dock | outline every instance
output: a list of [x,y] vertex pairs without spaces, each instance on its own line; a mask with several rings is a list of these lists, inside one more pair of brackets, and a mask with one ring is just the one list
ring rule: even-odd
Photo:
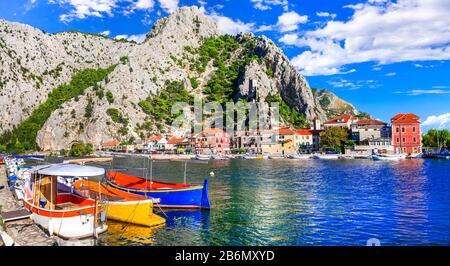
[[[52,246],[56,244],[56,240],[55,237],[50,237],[36,224],[30,219],[31,214],[18,202],[9,188],[7,182],[6,170],[4,165],[0,165],[0,196],[1,216],[4,223],[4,228],[0,228],[0,232],[3,240],[4,244],[11,243],[16,246]],[[5,232],[1,231],[5,230]]]

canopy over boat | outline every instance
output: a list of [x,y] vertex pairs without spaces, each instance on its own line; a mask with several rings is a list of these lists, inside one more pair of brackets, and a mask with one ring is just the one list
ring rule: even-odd
[[73,177],[89,177],[100,176],[105,174],[105,169],[101,168],[89,166],[83,166],[75,164],[64,164],[60,165],[56,165],[45,168],[37,171],[39,174],[44,175],[56,176]]

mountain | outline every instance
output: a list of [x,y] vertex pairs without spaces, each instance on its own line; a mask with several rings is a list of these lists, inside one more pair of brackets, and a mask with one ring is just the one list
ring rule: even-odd
[[[103,36],[78,32],[65,32],[50,34],[26,25],[0,20],[0,108],[2,112],[0,132],[0,144],[11,150],[31,149],[52,150],[66,149],[78,142],[97,144],[114,139],[124,141],[140,139],[155,132],[167,131],[173,118],[170,114],[170,108],[176,100],[192,101],[195,94],[208,101],[226,101],[243,99],[247,101],[279,101],[284,107],[281,116],[284,121],[299,126],[307,126],[309,120],[315,117],[327,118],[330,110],[319,103],[324,96],[314,94],[306,80],[289,61],[282,51],[268,38],[245,34],[234,36],[221,36],[215,21],[200,12],[197,7],[182,7],[167,17],[157,21],[142,44],[115,40]],[[332,107],[342,100],[335,96],[330,98]]]
[[317,89],[313,89],[313,93],[314,97],[323,110],[326,112],[327,117],[334,117],[339,115],[343,113],[351,114],[357,116],[361,113],[351,104],[344,100],[340,98],[330,91],[326,89],[319,90]]

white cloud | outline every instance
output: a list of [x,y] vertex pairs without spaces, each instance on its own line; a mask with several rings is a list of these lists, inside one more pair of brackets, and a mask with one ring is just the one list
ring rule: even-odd
[[282,15],[278,17],[277,27],[279,28],[281,32],[287,32],[297,30],[299,24],[305,23],[309,20],[307,16],[302,16],[297,13],[294,11],[289,11],[291,12],[286,12],[282,14]]
[[374,61],[380,64],[387,64],[396,62],[430,60],[450,60],[450,19],[448,19],[450,12],[450,2],[446,0],[400,0],[396,2],[380,0],[371,0],[371,1],[350,6],[354,12],[352,17],[347,22],[337,21],[329,21],[321,28],[304,33],[302,37],[283,39],[284,41],[289,40],[291,44],[308,49],[292,59],[292,63],[305,75],[328,75],[340,73],[344,70],[344,66],[350,64]]
[[123,39],[130,41],[134,41],[138,43],[141,43],[145,41],[146,37],[147,34],[145,33],[141,34],[137,34],[131,35],[123,34],[115,36],[114,38],[118,40]]
[[25,13],[32,9],[36,6],[37,2],[37,0],[29,0],[25,3],[24,7],[25,11]]
[[450,86],[442,85],[438,85],[440,86],[434,86],[431,88],[436,89],[450,89]]
[[426,90],[418,89],[414,89],[416,90],[412,90],[404,92],[395,92],[398,93],[406,93],[407,95],[414,96],[428,94],[450,94],[450,91],[437,89]]
[[421,124],[425,127],[431,129],[429,128],[442,129],[446,129],[450,130],[450,113],[443,113],[445,114],[428,116],[424,122]]
[[62,5],[68,5],[72,7],[69,13],[60,15],[60,20],[64,22],[68,22],[76,18],[80,19],[84,19],[91,16],[98,17],[102,17],[105,15],[113,16],[113,10],[121,0],[54,0],[49,3],[58,3]]
[[398,74],[395,72],[390,72],[386,74],[384,75],[386,76],[395,76]]
[[112,33],[111,32],[110,30],[106,30],[105,31],[98,33],[101,35],[108,36]]
[[153,9],[154,5],[154,0],[138,0],[134,5],[134,6],[136,9],[149,10]]
[[235,35],[242,32],[243,33],[249,32],[254,30],[254,23],[246,23],[239,20],[234,20],[228,17],[213,12],[213,13],[209,15],[209,16],[215,20],[218,26],[218,29],[221,34],[226,34]]
[[158,0],[159,3],[161,7],[164,11],[168,13],[172,13],[178,8],[179,0]]
[[278,6],[276,5],[283,6],[284,10],[287,10],[289,4],[287,0],[250,0],[253,4],[253,6],[255,9],[262,10],[262,11],[272,9],[272,6]]
[[354,90],[359,89],[365,87],[370,89],[374,89],[380,86],[381,86],[377,81],[373,80],[361,80],[353,81],[340,78],[342,79],[332,80],[326,82],[335,88],[343,88],[351,90]]
[[336,14],[331,13],[327,12],[316,12],[316,15],[319,17],[325,17],[329,18],[328,17],[332,19],[336,18]]

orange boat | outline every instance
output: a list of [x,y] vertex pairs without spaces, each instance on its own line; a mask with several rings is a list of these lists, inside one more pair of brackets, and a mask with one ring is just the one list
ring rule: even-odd
[[100,184],[96,182],[85,180],[78,180],[73,183],[73,187],[76,193],[88,198],[98,198],[106,202],[107,209],[106,214],[109,219],[150,227],[160,225],[165,223],[165,219],[153,213],[153,199],[119,190],[105,184]]

